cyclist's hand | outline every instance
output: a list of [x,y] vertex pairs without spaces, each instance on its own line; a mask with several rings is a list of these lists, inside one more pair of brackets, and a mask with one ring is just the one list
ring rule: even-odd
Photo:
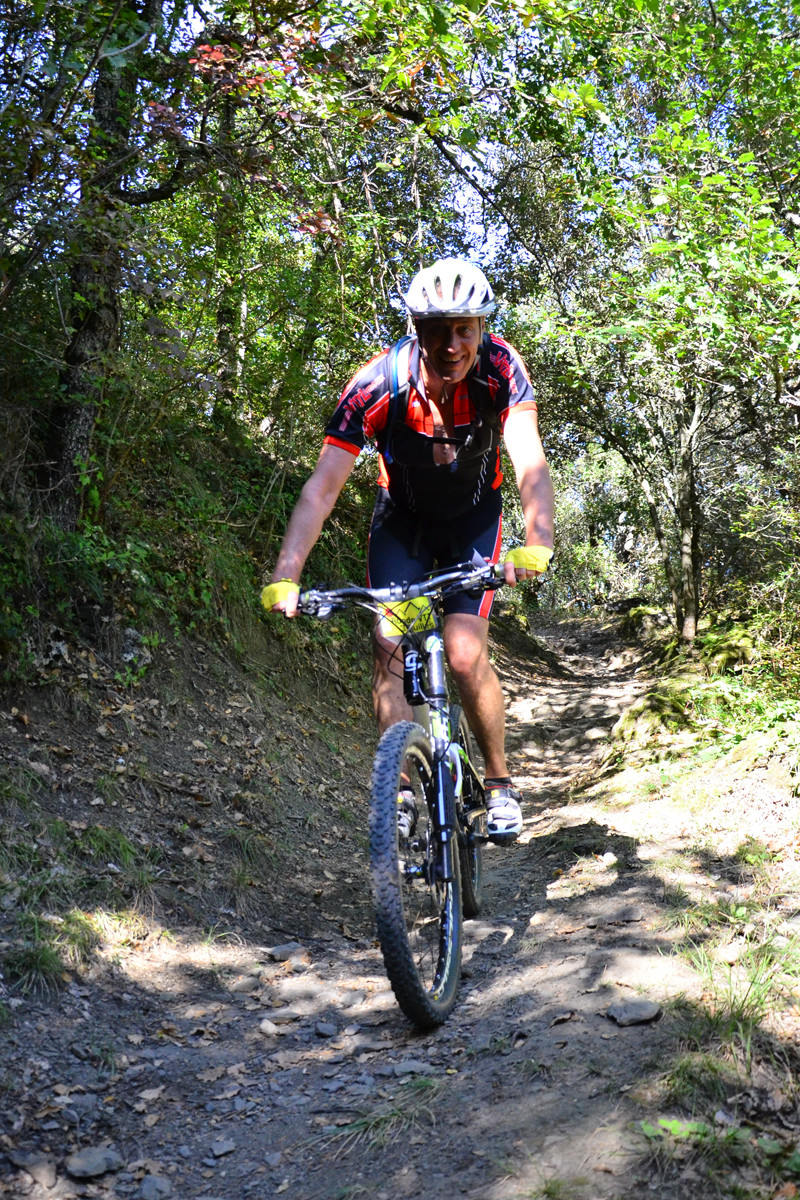
[[294,617],[296,613],[299,594],[299,587],[297,583],[289,579],[282,579],[271,583],[264,587],[261,593],[261,602],[268,613],[281,612],[287,617]]
[[517,582],[535,578],[546,571],[554,551],[546,546],[533,546],[515,547],[508,552],[504,561],[506,583],[513,587]]

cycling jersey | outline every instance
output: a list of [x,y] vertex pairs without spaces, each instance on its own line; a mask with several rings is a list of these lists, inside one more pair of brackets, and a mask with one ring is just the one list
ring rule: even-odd
[[[468,512],[501,486],[499,442],[504,422],[511,409],[536,409],[536,403],[528,374],[516,350],[494,334],[484,334],[484,350],[479,358],[485,378],[479,377],[477,363],[469,378],[457,383],[453,399],[455,433],[459,448],[454,462],[434,462],[437,433],[421,374],[419,344],[414,338],[408,360],[408,399],[392,433],[391,462],[386,455],[385,433],[389,411],[388,350],[366,363],[347,385],[325,432],[325,441],[357,455],[369,439],[376,441],[379,452],[379,486],[387,490],[395,505],[416,515],[448,519]],[[471,384],[480,383],[486,406],[480,412],[470,393],[476,394]]]

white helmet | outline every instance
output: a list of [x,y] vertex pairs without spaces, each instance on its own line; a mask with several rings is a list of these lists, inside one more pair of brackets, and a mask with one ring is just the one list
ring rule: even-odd
[[414,319],[434,317],[482,316],[491,312],[495,306],[493,290],[481,270],[467,261],[456,258],[449,258],[436,261],[433,265],[419,271],[413,278],[404,299],[409,312]]

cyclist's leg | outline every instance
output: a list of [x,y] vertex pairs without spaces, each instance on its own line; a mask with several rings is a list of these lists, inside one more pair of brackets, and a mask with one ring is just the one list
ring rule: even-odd
[[[484,757],[487,777],[505,776],[505,704],[499,681],[489,659],[488,642],[488,621],[495,593],[490,591],[471,595],[462,593],[448,599],[444,606],[444,636],[446,653],[470,726]],[[451,562],[470,561],[475,551],[488,561],[496,562],[501,554],[502,508],[499,494],[491,493],[477,508],[451,522],[449,558]]]
[[[459,688],[463,708],[485,760],[485,784],[489,834],[492,840],[503,843],[513,841],[522,830],[521,797],[508,775],[505,753],[505,703],[499,680],[490,662],[488,648],[488,620],[494,594],[489,592],[473,597],[461,593],[445,603],[444,638],[450,668]],[[479,509],[456,523],[459,537],[453,539],[453,562],[471,558],[474,547],[487,560],[497,562],[501,544],[501,513],[499,496],[493,495],[480,505]]]
[[490,661],[488,647],[488,621],[485,617],[464,613],[450,613],[445,616],[444,629],[445,652],[470,726],[484,758],[486,775],[491,778],[504,777],[507,773],[505,750],[505,703],[499,680]]
[[[381,587],[416,579],[433,567],[433,554],[419,536],[419,518],[396,508],[384,489],[379,489],[371,525],[368,552],[368,586]],[[374,660],[373,683],[373,705],[380,733],[398,721],[411,719],[412,715],[403,695],[403,662],[399,636],[384,637],[376,626],[373,639]]]
[[489,660],[488,647],[488,621],[483,617],[460,613],[444,616],[445,646],[451,670],[459,689],[462,705],[472,731],[485,759],[485,794],[487,810],[487,830],[491,840],[502,843],[514,841],[522,830],[521,795],[514,787],[508,775],[504,747],[505,719],[504,698],[498,678]]
[[485,759],[485,799],[487,810],[487,831],[491,840],[503,844],[514,841],[522,829],[521,794],[514,788],[508,775],[504,748],[505,714],[504,698],[498,678],[489,660],[488,647],[488,621],[480,616],[458,613],[445,616],[444,625],[445,646],[451,670],[459,689],[462,705],[472,731]]
[[402,683],[403,662],[401,652],[398,645],[400,638],[386,639],[381,636],[376,627],[373,638],[373,673],[372,688],[373,706],[379,732],[383,733],[389,726],[399,721],[413,719],[411,710],[405,700]]

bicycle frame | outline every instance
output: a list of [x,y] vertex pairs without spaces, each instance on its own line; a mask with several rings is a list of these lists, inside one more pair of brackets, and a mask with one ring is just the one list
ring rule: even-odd
[[[450,718],[450,707],[445,668],[444,642],[439,628],[425,635],[409,634],[401,640],[404,656],[404,692],[416,719],[429,733],[437,766],[437,827],[442,846],[439,868],[443,883],[453,878],[453,837],[459,824],[468,825],[466,811],[464,821],[454,820],[447,814],[455,814],[455,807],[462,798],[466,774],[471,772],[480,787],[477,773],[465,750],[455,739]],[[469,814],[473,819],[485,811],[483,805],[471,805]],[[427,677],[424,685],[421,678],[423,674]],[[451,795],[453,803],[447,803]]]
[[[323,618],[346,606],[355,605],[384,616],[388,613],[394,622],[403,621],[397,614],[409,601],[428,600],[428,607],[411,606],[414,617],[406,623],[400,635],[398,647],[403,651],[404,689],[407,700],[430,734],[436,768],[436,832],[442,846],[437,868],[443,883],[452,880],[455,869],[453,844],[457,829],[456,805],[462,796],[465,770],[477,775],[465,752],[452,738],[441,621],[435,605],[447,595],[475,589],[494,590],[505,582],[502,571],[476,554],[472,562],[437,572],[412,583],[379,589],[349,587],[327,591],[313,590],[301,594],[299,611]],[[424,659],[427,677],[424,689],[418,673],[420,654]],[[424,615],[425,631],[413,628]],[[482,807],[472,808],[473,817],[484,811]]]
[[[427,668],[427,689],[422,693],[428,708],[428,721],[437,774],[436,781],[437,811],[436,828],[441,844],[441,857],[436,860],[442,883],[452,880],[454,871],[453,839],[455,832],[455,801],[460,795],[463,779],[458,748],[453,746],[445,665],[444,645],[441,632],[436,629],[425,637],[422,652],[425,656]],[[452,769],[454,761],[458,763],[458,780],[454,782]]]

